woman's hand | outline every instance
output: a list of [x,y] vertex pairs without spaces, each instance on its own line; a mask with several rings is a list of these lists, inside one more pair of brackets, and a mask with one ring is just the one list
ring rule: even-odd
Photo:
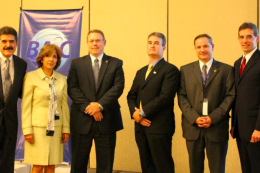
[[33,134],[29,134],[24,136],[25,140],[26,141],[30,143],[31,144],[33,144],[34,143]]
[[69,135],[71,134],[67,133],[62,133],[62,138],[61,143],[63,143],[63,144],[67,142],[69,139]]

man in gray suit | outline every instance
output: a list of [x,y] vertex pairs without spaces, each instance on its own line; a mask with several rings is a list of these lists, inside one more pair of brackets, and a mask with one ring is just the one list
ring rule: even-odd
[[205,148],[208,157],[210,172],[213,173],[225,173],[225,161],[228,143],[229,115],[230,110],[235,97],[235,88],[234,83],[233,68],[226,64],[217,61],[213,59],[212,54],[214,47],[214,45],[210,36],[206,34],[200,34],[194,40],[195,50],[199,60],[181,67],[181,73],[180,88],[178,94],[179,105],[182,112],[182,120],[183,136],[186,140],[186,143],[189,156],[190,172],[193,173],[204,173],[204,168]]

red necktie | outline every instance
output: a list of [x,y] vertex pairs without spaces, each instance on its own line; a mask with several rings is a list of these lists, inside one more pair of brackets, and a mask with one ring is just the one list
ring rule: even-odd
[[244,56],[243,59],[240,69],[239,74],[240,78],[241,76],[241,75],[246,65],[246,58]]

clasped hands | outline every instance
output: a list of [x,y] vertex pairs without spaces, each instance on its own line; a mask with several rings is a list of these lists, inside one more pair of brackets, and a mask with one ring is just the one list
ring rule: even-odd
[[151,121],[146,118],[140,118],[139,113],[140,115],[140,109],[139,109],[135,107],[135,111],[133,115],[132,116],[134,120],[138,123],[139,123],[144,126],[149,127],[151,126]]
[[197,118],[198,119],[194,122],[199,126],[197,127],[208,128],[211,126],[212,122],[211,118],[208,116],[205,116]]
[[103,114],[102,116],[101,110],[99,106],[99,103],[97,102],[92,102],[86,107],[85,112],[87,112],[89,115],[94,117],[95,121],[101,121],[103,118]]

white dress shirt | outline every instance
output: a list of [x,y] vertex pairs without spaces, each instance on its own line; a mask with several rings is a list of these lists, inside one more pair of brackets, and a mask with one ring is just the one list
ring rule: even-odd
[[206,72],[207,70],[207,75],[213,63],[213,58],[210,60],[205,64],[200,60],[199,61],[200,69],[202,73],[202,69],[203,65],[206,65],[207,67]]
[[99,60],[99,70],[100,68],[102,63],[103,53],[98,57],[97,58],[95,57],[94,56],[90,54],[92,65],[93,68],[95,64],[94,60],[95,61],[97,59]]
[[[246,55],[243,53],[243,57],[247,58],[246,59],[246,65],[254,53],[256,51],[257,47],[256,48]],[[243,59],[242,57],[241,64],[242,64]]]

